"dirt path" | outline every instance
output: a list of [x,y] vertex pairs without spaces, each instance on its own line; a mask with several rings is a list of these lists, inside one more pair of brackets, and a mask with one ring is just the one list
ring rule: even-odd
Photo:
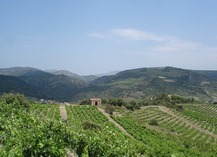
[[60,105],[59,107],[60,111],[60,114],[63,120],[67,120],[67,113],[66,109],[64,105]]
[[217,135],[213,134],[215,133],[209,132],[209,131],[204,129],[188,120],[182,117],[175,114],[171,111],[170,110],[170,109],[164,106],[158,106],[160,110],[178,119],[184,122],[197,130],[199,130],[199,131],[211,136],[217,139]]
[[115,124],[116,128],[117,127],[128,136],[132,138],[135,138],[127,132],[124,128],[111,118],[109,114],[104,111],[103,109],[99,108],[97,109],[104,114],[108,119],[108,120],[114,124]]

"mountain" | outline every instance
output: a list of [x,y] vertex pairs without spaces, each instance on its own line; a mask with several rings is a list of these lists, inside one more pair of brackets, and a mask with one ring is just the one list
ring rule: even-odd
[[81,79],[83,78],[79,75],[66,70],[56,70],[58,71],[49,72],[56,75],[65,75],[69,77],[80,79]]
[[41,70],[29,67],[14,67],[12,68],[0,68],[0,75],[16,76],[20,76],[25,75],[32,72],[39,71]]
[[171,67],[147,68],[142,68],[123,71],[113,75],[99,77],[92,75],[86,76],[82,76],[63,70],[50,73],[34,68],[27,68],[18,67],[14,68],[0,69],[1,78],[0,81],[0,93],[7,92],[18,92],[38,98],[58,100],[61,101],[76,101],[93,97],[108,98],[118,97],[131,100],[134,99],[144,99],[163,93],[169,93],[193,97],[204,100],[217,101],[217,71],[207,71],[189,70]]
[[[56,75],[37,69],[31,68],[26,68],[18,67],[14,68],[0,69],[1,74],[7,75],[11,75],[17,81],[11,82],[13,81],[9,81],[9,80],[13,79],[8,77],[8,81],[6,78],[3,80],[1,80],[1,86],[2,92],[18,92],[24,94],[28,93],[28,90],[19,90],[22,86],[27,88],[25,89],[30,89],[30,93],[35,93],[33,97],[46,99],[50,99],[64,101],[70,101],[73,94],[77,92],[80,88],[86,87],[86,83],[80,79],[69,77],[65,75]],[[14,84],[15,88],[12,89],[10,85]]]
[[120,72],[121,71],[113,71],[109,72],[100,74],[96,74],[94,75],[98,77],[107,76],[114,75]]
[[50,71],[50,73],[57,75],[65,75],[69,77],[78,79],[79,80],[85,81],[86,83],[90,83],[91,82],[97,78],[99,77],[94,75],[81,76],[79,75],[66,70],[58,70],[56,71]]
[[205,75],[210,79],[214,81],[217,81],[217,71],[194,71],[200,74]]
[[0,75],[0,94],[7,93],[21,93],[26,95],[27,96],[34,97],[38,97],[37,93],[38,93],[36,88],[33,87],[29,85],[24,81],[16,77],[12,76],[10,76]]
[[116,74],[117,75],[105,76],[101,77],[91,82],[90,86],[76,96],[77,98],[86,97],[105,97],[109,98],[114,97],[121,97],[127,99],[142,99],[163,93],[170,93],[199,98],[205,100],[217,100],[217,90],[216,71],[199,71],[187,70],[178,68],[170,67],[164,67],[162,68],[143,68],[123,71]]

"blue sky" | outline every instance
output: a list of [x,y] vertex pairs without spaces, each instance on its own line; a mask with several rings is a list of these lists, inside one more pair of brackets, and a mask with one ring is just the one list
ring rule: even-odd
[[172,66],[189,69],[202,69],[217,70],[217,0],[82,0],[19,0],[15,1],[9,0],[0,0],[0,68],[20,66],[38,68],[43,70],[50,69],[65,69],[82,75],[91,74],[103,73],[111,71],[137,68],[144,67],[151,67]]

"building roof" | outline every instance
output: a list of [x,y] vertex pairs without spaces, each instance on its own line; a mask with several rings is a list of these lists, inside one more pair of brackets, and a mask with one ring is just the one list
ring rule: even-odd
[[92,98],[89,100],[94,101],[100,101],[102,99],[98,98]]

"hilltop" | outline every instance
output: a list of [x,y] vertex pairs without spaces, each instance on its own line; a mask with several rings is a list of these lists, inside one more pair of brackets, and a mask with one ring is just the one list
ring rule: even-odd
[[[172,67],[146,68],[142,68],[122,71],[114,75],[98,77],[94,75],[83,76],[63,70],[59,71],[47,72],[33,68],[17,67],[15,68],[8,68],[0,69],[1,89],[0,93],[9,92],[17,92],[25,94],[32,97],[57,100],[62,101],[76,101],[92,97],[110,98],[117,97],[131,100],[134,99],[144,99],[163,93],[169,93],[194,97],[198,99],[209,101],[217,101],[217,71],[205,71],[189,70]],[[11,89],[11,82],[15,83]],[[4,77],[9,76],[11,77]],[[15,81],[8,81],[13,80]]]
[[178,68],[170,67],[163,67],[161,68],[142,68],[123,71],[111,76],[105,76],[98,78],[91,82],[88,88],[81,92],[78,96],[88,95],[106,97],[120,97],[128,99],[131,98],[137,99],[141,99],[153,96],[158,94],[165,93],[171,93],[186,96],[191,96],[205,100],[216,100],[217,84],[217,71],[201,71],[187,70]]

